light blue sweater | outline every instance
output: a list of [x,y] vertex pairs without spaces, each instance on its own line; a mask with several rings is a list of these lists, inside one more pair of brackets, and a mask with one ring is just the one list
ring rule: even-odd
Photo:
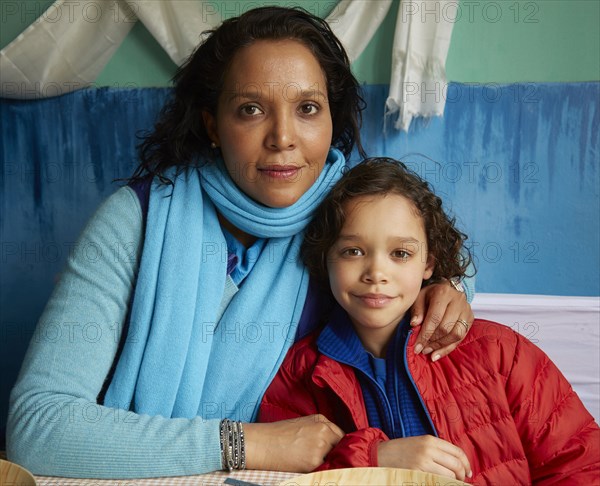
[[97,405],[96,400],[114,360],[135,283],[143,239],[143,220],[138,198],[131,188],[123,187],[111,196],[97,211],[82,234],[51,297],[40,320],[24,360],[20,374],[11,396],[7,430],[7,452],[9,459],[23,465],[35,474],[73,477],[124,478],[188,475],[203,473],[221,468],[217,420],[206,421],[201,418],[175,419],[137,414]]

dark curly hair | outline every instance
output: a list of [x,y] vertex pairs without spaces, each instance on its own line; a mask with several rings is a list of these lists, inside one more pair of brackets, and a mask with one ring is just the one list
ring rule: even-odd
[[464,246],[467,236],[455,227],[455,219],[448,217],[442,207],[442,200],[436,196],[428,183],[401,162],[394,159],[381,157],[366,159],[350,170],[338,181],[316,211],[313,220],[306,228],[302,251],[302,257],[311,275],[320,283],[328,287],[327,256],[342,230],[346,216],[345,206],[348,201],[361,196],[395,194],[402,196],[411,201],[418,213],[422,217],[427,238],[428,254],[434,258],[435,264],[433,275],[425,284],[455,277],[464,277],[468,266],[472,261],[470,253]]
[[251,10],[238,17],[225,20],[218,28],[203,33],[204,40],[180,68],[173,79],[174,85],[173,97],[163,108],[153,130],[144,134],[142,143],[138,146],[141,162],[131,179],[141,178],[148,173],[159,176],[170,166],[189,166],[197,161],[198,156],[204,156],[210,160],[214,155],[210,147],[210,141],[201,115],[203,110],[216,114],[217,102],[223,86],[225,75],[232,59],[239,49],[250,45],[257,40],[273,40],[290,39],[300,41],[314,54],[325,74],[333,126],[332,145],[340,149],[347,158],[356,144],[360,155],[365,156],[360,140],[361,113],[365,106],[358,82],[352,74],[348,57],[343,47],[325,21],[300,8],[264,7]]

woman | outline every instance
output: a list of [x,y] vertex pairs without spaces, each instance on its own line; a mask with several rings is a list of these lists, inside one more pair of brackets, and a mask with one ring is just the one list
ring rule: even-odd
[[[255,421],[259,401],[292,342],[310,331],[326,302],[311,285],[298,256],[302,232],[314,209],[340,175],[355,142],[361,152],[359,129],[362,101],[345,52],[325,22],[297,9],[261,8],[225,22],[208,36],[175,77],[174,99],[164,109],[154,130],[141,145],[141,164],[130,186],[119,190],[103,204],[84,231],[79,243],[91,241],[103,250],[103,258],[92,262],[74,253],[40,321],[11,398],[8,437],[8,456],[38,474],[83,477],[141,477],[196,474],[222,468],[276,469],[301,472],[315,469],[343,434],[340,428],[318,416],[267,424],[241,423]],[[427,289],[412,314],[416,325],[422,321],[426,302],[431,321],[437,322],[441,338],[427,342],[433,331],[422,333],[422,348],[436,357],[453,350],[473,316],[465,298],[447,282]],[[48,340],[45,327],[56,323],[72,331]],[[114,253],[115,245],[129,252]],[[97,332],[89,337],[90,323]]]

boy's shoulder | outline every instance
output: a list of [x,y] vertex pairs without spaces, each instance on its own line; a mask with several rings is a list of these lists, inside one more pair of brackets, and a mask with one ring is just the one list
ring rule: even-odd
[[468,342],[472,340],[479,340],[483,339],[492,342],[503,342],[507,341],[512,342],[518,339],[520,335],[507,325],[492,321],[476,318],[469,330],[464,342]]
[[[457,349],[447,356],[451,356],[459,350],[465,351],[469,349],[484,353],[486,348],[515,348],[518,342],[522,337],[507,325],[483,319],[476,318],[469,328],[469,332],[460,343]],[[414,346],[418,337],[418,333],[414,333],[408,345]]]
[[281,367],[295,375],[296,375],[314,367],[320,356],[317,345],[317,340],[321,331],[317,330],[312,332],[294,344],[289,350],[283,362]]
[[524,338],[508,326],[497,322],[476,318],[471,326],[467,335],[457,348],[465,352],[469,351],[476,354],[482,353],[485,354],[489,353],[496,354],[501,353],[506,355],[506,353],[515,353],[520,341]]
[[475,319],[465,339],[459,344],[458,348],[448,356],[453,360],[465,361],[465,359],[488,363],[493,368],[504,373],[509,373],[516,364],[520,369],[524,364],[535,368],[544,367],[549,359],[541,349],[507,325],[483,319]]

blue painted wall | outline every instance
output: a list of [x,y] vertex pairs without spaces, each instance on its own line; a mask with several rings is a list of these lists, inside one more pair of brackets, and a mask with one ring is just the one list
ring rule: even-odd
[[460,221],[463,229],[470,237],[479,270],[476,287],[478,292],[600,296],[599,188],[600,184],[600,82],[585,83],[533,83],[502,85],[493,84],[481,85],[450,84],[447,90],[436,94],[447,98],[444,117],[413,123],[408,134],[387,128],[387,137],[382,136],[384,103],[388,86],[373,86],[366,90],[369,109],[365,131],[368,153],[375,155],[383,154],[402,159],[431,182]]
[[[8,396],[18,373],[25,351],[38,319],[67,258],[86,222],[100,202],[118,187],[112,180],[130,175],[137,164],[135,153],[136,130],[151,128],[155,117],[168,95],[168,89],[120,91],[104,89],[80,91],[70,95],[32,102],[0,100],[0,344],[0,449],[4,449],[4,430],[8,408]],[[95,247],[85,248],[88,258],[96,258]]]
[[[599,248],[600,82],[571,84],[451,85],[448,90],[421,95],[447,97],[445,117],[414,122],[409,133],[400,133],[389,127],[383,136],[383,108],[388,86],[376,85],[364,87],[368,107],[363,130],[366,148],[370,155],[385,155],[401,158],[433,184],[470,237],[478,263],[477,292],[600,295]],[[31,102],[0,100],[0,262],[0,345],[0,429],[4,427],[9,393],[38,318],[79,232],[100,201],[118,187],[110,181],[130,175],[136,164],[134,132],[151,126],[169,91],[162,89],[119,90],[103,89],[82,91],[61,97]],[[94,258],[96,248],[85,248],[89,258]]]

